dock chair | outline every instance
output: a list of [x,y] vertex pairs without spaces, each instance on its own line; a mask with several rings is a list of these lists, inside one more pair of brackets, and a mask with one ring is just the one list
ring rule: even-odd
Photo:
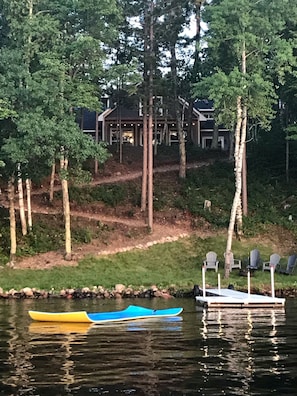
[[[233,253],[234,252],[230,252],[230,271],[232,271],[232,269],[239,269],[243,268],[241,267],[242,263],[240,259],[235,259]],[[227,253],[224,253],[224,258],[226,254]]]
[[204,267],[205,265],[206,270],[209,269],[213,269],[217,272],[218,272],[218,268],[219,262],[217,259],[217,255],[215,252],[211,251],[206,254],[206,260],[203,261]]
[[295,254],[288,256],[288,260],[287,264],[286,269],[277,268],[276,271],[278,273],[286,275],[291,275],[294,273],[296,266],[297,255]]
[[251,252],[250,250],[249,261],[247,268],[248,270],[252,270],[253,271],[258,269],[260,264],[261,259],[260,258],[260,253],[258,249],[253,249]]
[[269,261],[263,262],[263,268],[262,266],[263,271],[270,271],[270,268],[273,267],[275,272],[276,268],[280,265],[280,258],[281,258],[279,254],[273,253],[275,254],[271,254],[270,257]]

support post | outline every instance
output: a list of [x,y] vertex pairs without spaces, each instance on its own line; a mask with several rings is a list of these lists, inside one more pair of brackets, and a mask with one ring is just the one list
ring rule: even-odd
[[251,286],[250,281],[250,271],[249,269],[247,274],[248,288],[248,297],[250,297],[250,290]]
[[204,265],[202,267],[202,281],[203,293],[203,297],[207,296],[206,295],[205,280],[205,275],[206,269]]
[[270,265],[271,282],[271,297],[274,298],[275,298],[275,294],[274,281],[274,266]]

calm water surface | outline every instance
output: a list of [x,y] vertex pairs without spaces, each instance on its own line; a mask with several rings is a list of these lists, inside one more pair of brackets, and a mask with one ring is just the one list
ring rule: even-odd
[[[265,395],[297,395],[297,300],[288,300],[285,310],[227,309],[208,311],[198,308],[192,299],[172,299],[166,301],[155,299],[151,300],[86,300],[76,301],[50,300],[0,301],[0,395],[39,395],[43,396],[76,395]],[[135,321],[122,324],[91,326],[87,324],[51,324],[32,322],[26,312],[30,309],[53,311],[85,310],[93,312],[125,309],[130,303],[157,309],[178,306],[185,308],[183,314],[178,318]]]

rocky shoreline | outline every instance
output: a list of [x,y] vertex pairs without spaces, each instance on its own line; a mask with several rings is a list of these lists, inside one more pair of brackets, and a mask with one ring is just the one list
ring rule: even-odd
[[170,288],[166,289],[161,289],[154,285],[148,288],[142,287],[139,289],[134,289],[118,283],[113,289],[107,289],[101,286],[94,286],[93,288],[85,287],[78,289],[66,288],[59,291],[53,289],[49,291],[43,290],[39,290],[35,288],[26,287],[18,291],[14,289],[5,292],[0,286],[0,298],[9,299],[23,299],[27,298],[36,299],[57,298],[72,299],[79,299],[92,298],[105,299],[136,298],[163,298],[186,297],[194,296],[192,291],[183,291]]
[[[18,291],[14,289],[10,289],[9,291],[4,291],[0,286],[0,299],[46,299],[51,298],[74,299],[107,299],[136,298],[187,298],[194,297],[198,286],[196,284],[192,290],[178,290],[174,288],[161,289],[154,285],[148,288],[142,287],[136,290],[131,287],[127,287],[122,284],[117,284],[113,289],[107,289],[101,286],[95,286],[92,288],[86,287],[77,289],[67,288],[58,291],[54,289],[49,291],[26,287]],[[275,290],[276,297],[297,297],[297,288],[292,287],[287,289],[279,289]],[[257,288],[251,292],[266,295],[270,295],[270,290],[259,291]]]

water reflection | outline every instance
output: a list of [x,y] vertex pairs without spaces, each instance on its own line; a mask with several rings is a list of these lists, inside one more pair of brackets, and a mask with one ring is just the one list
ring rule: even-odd
[[29,326],[29,333],[34,334],[69,334],[73,333],[78,334],[87,334],[91,328],[93,324],[85,323],[65,323],[45,322],[32,322]]
[[[281,351],[283,343],[287,341],[284,335],[284,329],[286,325],[286,315],[285,310],[235,309],[224,309],[215,311],[203,311],[201,333],[203,340],[205,340],[204,355],[208,372],[212,372],[212,378],[217,377],[219,380],[220,374],[228,375],[233,393],[236,388],[235,394],[249,394],[251,387],[255,383],[255,379],[260,372],[266,376],[268,371],[272,378],[272,382],[267,384],[268,388],[281,376],[285,374],[285,371],[283,362],[286,358]],[[220,342],[214,344],[217,350],[213,351],[208,350],[212,347],[212,342],[215,338],[219,338]],[[210,358],[215,356],[217,358],[215,363]],[[240,379],[240,386],[237,387],[238,379]]]
[[[51,310],[86,309],[90,311],[94,302],[18,302],[0,302],[0,395],[104,395],[126,394],[139,395],[213,395],[219,393],[225,395],[248,395],[295,394],[295,364],[297,356],[295,350],[297,328],[295,316],[297,302],[286,310],[235,309],[199,310],[193,301],[184,299],[177,302],[167,302],[145,301],[146,307],[164,308],[176,305],[185,307],[181,317],[157,319],[149,319],[110,325],[75,324],[67,323],[37,323],[30,320],[27,313],[28,309],[46,310],[46,304],[51,304]],[[116,302],[98,303],[93,311],[123,309],[125,304],[115,308]]]

